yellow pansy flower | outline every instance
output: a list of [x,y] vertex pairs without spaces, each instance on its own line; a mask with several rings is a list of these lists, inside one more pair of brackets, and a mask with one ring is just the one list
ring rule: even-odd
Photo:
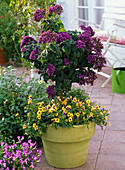
[[83,112],[81,113],[84,115],[87,113]]
[[67,105],[67,100],[66,98],[63,102],[62,100],[62,105]]
[[55,122],[58,123],[60,122],[60,119],[59,118],[55,118]]
[[27,98],[31,99],[32,97],[32,95],[28,95],[30,96]]
[[108,125],[111,126],[111,123],[109,121]]
[[72,121],[72,117],[69,117],[68,120],[70,123]]
[[101,108],[97,105],[96,104],[96,109],[100,109]]
[[93,113],[91,111],[90,114],[91,118],[93,115]]
[[19,114],[18,112],[15,116],[17,116],[15,117],[19,116]]
[[28,101],[28,104],[31,104],[32,102],[32,100],[30,98]]
[[88,104],[92,103],[91,102],[90,99],[87,99],[86,102]]
[[78,117],[81,115],[77,112],[75,115]]
[[67,104],[66,109],[70,110],[68,109],[71,109],[71,107],[72,106],[68,105]]
[[77,98],[75,96],[73,99],[73,102],[76,102],[77,100]]
[[79,107],[79,103],[76,103],[76,106]]
[[26,129],[26,125],[24,123],[23,128],[24,129]]
[[37,118],[40,119],[41,119],[41,115],[37,115]]

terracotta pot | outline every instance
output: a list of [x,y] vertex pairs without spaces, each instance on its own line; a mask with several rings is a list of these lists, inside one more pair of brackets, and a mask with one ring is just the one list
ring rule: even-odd
[[5,50],[6,49],[1,50],[3,49],[0,49],[0,65],[6,64],[9,63],[9,60],[8,60],[6,55],[4,54]]
[[82,165],[86,162],[88,151],[90,140],[93,135],[94,135],[95,131],[95,123],[90,123],[89,126],[89,128],[87,128],[87,125],[78,125],[73,127],[75,128],[64,128],[60,127],[56,129],[54,127],[50,127],[48,128],[46,133],[42,136],[43,146],[44,146],[45,154],[48,164],[49,164],[54,167],[61,168],[73,168],[78,167]]

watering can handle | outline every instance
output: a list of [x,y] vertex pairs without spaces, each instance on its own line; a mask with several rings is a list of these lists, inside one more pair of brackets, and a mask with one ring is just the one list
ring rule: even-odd
[[117,70],[116,75],[116,80],[118,84],[119,86],[120,84],[118,77],[118,76],[120,72],[120,70]]

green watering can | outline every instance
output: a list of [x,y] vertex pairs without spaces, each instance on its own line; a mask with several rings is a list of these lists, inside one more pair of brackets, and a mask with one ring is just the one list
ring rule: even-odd
[[[125,61],[124,59],[122,63],[122,60],[118,60],[116,61],[115,62],[113,65],[112,68],[112,92],[116,93],[125,94]],[[118,62],[122,64],[124,66],[120,67],[122,66],[119,67],[115,67],[114,69],[114,65],[116,64],[117,61]]]

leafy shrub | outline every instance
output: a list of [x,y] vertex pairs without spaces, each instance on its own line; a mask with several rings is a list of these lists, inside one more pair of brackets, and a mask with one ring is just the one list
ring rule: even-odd
[[8,142],[10,141],[11,143],[12,139],[16,139],[16,136],[21,135],[19,136],[23,136],[23,134],[26,138],[26,134],[24,134],[24,131],[22,127],[21,128],[21,123],[26,121],[25,120],[27,119],[27,115],[24,111],[27,104],[28,96],[31,95],[35,96],[35,100],[36,102],[41,99],[45,101],[49,99],[47,99],[47,95],[45,91],[46,89],[46,84],[38,80],[33,78],[28,82],[24,82],[24,77],[28,74],[23,73],[20,77],[14,75],[14,70],[11,65],[10,67],[6,68],[0,68],[1,69],[0,74],[0,139]]

